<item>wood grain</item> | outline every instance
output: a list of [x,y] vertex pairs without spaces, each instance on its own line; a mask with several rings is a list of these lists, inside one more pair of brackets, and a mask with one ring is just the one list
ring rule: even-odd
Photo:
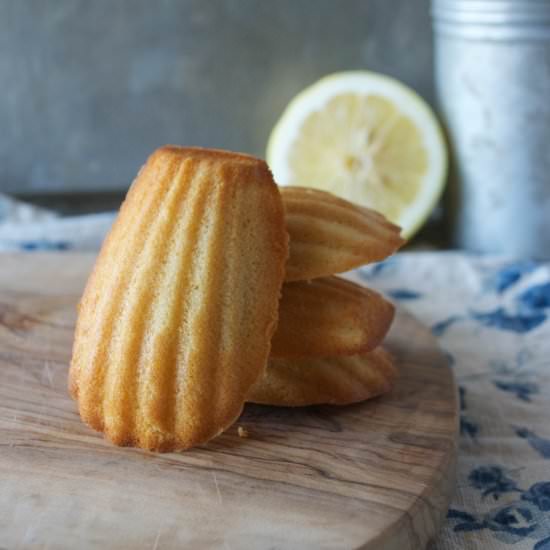
[[[248,405],[237,424],[210,444],[187,452],[162,455],[114,447],[82,424],[67,393],[66,382],[76,304],[94,258],[85,254],[0,255],[0,548],[181,548],[366,549],[402,550],[423,548],[432,540],[446,511],[454,479],[458,403],[452,373],[429,332],[410,315],[400,311],[387,345],[396,357],[401,377],[391,395],[348,407],[275,408]],[[238,437],[237,426],[245,427],[250,437]]]

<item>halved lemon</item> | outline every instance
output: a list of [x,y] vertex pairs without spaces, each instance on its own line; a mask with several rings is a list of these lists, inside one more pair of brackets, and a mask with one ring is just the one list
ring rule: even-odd
[[428,217],[436,204],[444,187],[447,168],[447,151],[440,127],[431,109],[415,92],[396,80],[386,76],[366,71],[350,71],[327,76],[303,91],[291,101],[271,133],[267,150],[267,160],[279,185],[295,185],[319,188],[361,205],[375,209],[400,226],[404,237],[409,239]]

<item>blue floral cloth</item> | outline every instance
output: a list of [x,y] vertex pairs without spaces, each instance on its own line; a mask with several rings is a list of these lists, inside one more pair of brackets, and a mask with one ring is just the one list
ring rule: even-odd
[[[382,290],[403,306],[409,309],[430,328],[449,357],[459,386],[461,415],[457,487],[444,527],[435,545],[436,550],[477,549],[550,550],[550,266],[529,261],[517,261],[455,253],[430,252],[426,253],[402,253],[382,263],[358,270],[365,283]],[[113,220],[113,214],[60,219],[46,217],[37,221],[22,223],[7,219],[2,223],[0,208],[0,250],[96,250]]]
[[441,534],[435,546],[436,550],[459,549],[494,549],[498,548],[550,550],[550,266],[529,261],[518,261],[456,253],[402,253],[380,264],[360,269],[360,275],[366,283],[382,290],[403,306],[409,309],[430,328],[449,357],[459,386],[460,408],[460,438],[456,492]]

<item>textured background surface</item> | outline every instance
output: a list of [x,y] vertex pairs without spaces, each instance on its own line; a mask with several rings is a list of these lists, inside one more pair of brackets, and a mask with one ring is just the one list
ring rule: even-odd
[[[229,148],[263,155],[268,133],[291,96],[324,74],[343,69],[368,68],[398,77],[431,101],[432,75],[429,0],[276,0],[161,0],[94,0],[0,0],[0,81],[4,85],[0,102],[0,190],[25,196],[93,191],[118,192],[125,189],[151,149],[168,142]],[[109,195],[95,196],[98,208],[109,203]]]

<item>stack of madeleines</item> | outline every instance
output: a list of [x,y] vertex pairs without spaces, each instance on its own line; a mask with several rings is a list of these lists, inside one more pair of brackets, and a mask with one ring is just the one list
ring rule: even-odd
[[102,248],[80,303],[69,378],[70,394],[77,400],[81,418],[116,444],[161,451],[184,449],[204,443],[224,431],[238,418],[246,401],[272,405],[348,404],[380,395],[390,389],[397,373],[390,357],[380,345],[391,325],[395,309],[380,294],[333,275],[386,257],[402,246],[399,230],[382,216],[321,191],[295,187],[278,188],[265,162],[254,157],[225,151],[167,146],[155,151],[139,173]]

